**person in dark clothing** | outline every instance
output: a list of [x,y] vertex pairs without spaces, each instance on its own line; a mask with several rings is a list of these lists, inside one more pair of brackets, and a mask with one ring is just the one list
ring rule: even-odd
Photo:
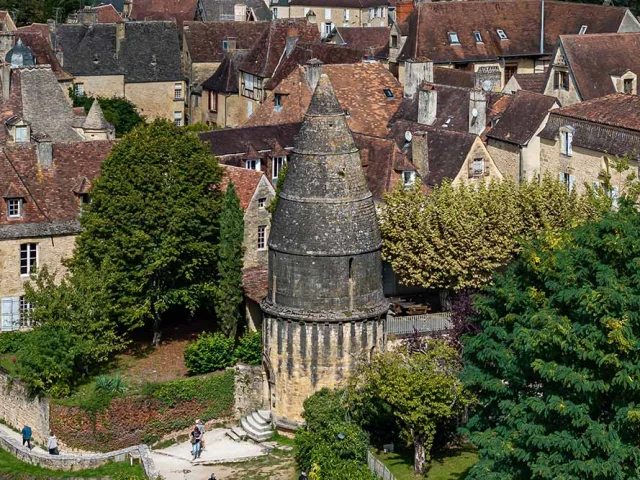
[[307,480],[308,478],[305,470],[302,470],[298,480]]
[[30,426],[25,425],[22,430],[21,433],[22,433],[23,447],[26,443],[30,451],[32,448],[31,440],[32,436],[32,430]]

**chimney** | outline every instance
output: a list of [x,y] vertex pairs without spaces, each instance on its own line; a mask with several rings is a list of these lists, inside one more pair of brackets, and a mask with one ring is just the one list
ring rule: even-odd
[[428,132],[414,132],[411,144],[411,150],[412,162],[416,168],[419,175],[423,180],[427,180],[429,175]]
[[318,59],[314,58],[306,62],[305,67],[305,77],[308,84],[312,92],[314,91],[318,83],[320,77],[322,73],[322,68],[323,62]]
[[246,21],[247,19],[247,5],[243,3],[239,3],[234,5],[234,17],[235,21]]
[[121,48],[121,43],[126,37],[125,26],[125,22],[121,21],[121,22],[116,23],[116,55],[119,55]]
[[469,133],[479,135],[483,132],[486,127],[486,120],[487,102],[486,93],[484,90],[475,88],[470,91],[469,112]]
[[124,0],[123,5],[123,13],[122,11],[123,18],[130,18],[131,14],[132,6],[132,0]]
[[285,47],[285,54],[288,58],[298,40],[298,32],[297,28],[289,28],[287,31]]
[[2,93],[2,97],[4,100],[8,100],[10,95],[11,77],[11,71],[9,63],[3,63],[1,67],[1,75]]
[[437,92],[434,86],[430,85],[426,85],[419,93],[418,106],[418,123],[425,125],[433,125],[436,119],[437,105]]
[[41,167],[50,167],[52,164],[53,151],[51,139],[47,136],[43,136],[36,139],[37,156],[38,162]]
[[60,65],[60,66],[64,68],[64,56],[63,52],[61,48],[58,48],[55,53],[55,55]]
[[404,97],[412,97],[419,89],[423,82],[433,82],[433,62],[427,59],[423,59],[421,60],[409,60],[405,61],[404,84]]
[[228,37],[225,39],[226,43],[226,52],[231,52],[235,51],[237,46],[237,42],[235,37]]

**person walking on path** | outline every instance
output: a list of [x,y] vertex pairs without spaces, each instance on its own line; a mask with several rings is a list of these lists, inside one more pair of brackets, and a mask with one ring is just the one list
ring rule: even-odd
[[51,431],[50,436],[48,442],[48,446],[49,454],[52,455],[59,455],[58,447],[57,443],[57,439],[54,433],[52,432]]
[[201,434],[200,430],[195,426],[191,434],[192,454],[195,460],[200,457],[201,451]]
[[22,430],[21,433],[22,433],[23,447],[26,443],[30,451],[32,448],[31,440],[32,436],[32,428],[27,425],[25,425]]
[[195,427],[200,431],[201,435],[200,440],[201,438],[201,450],[205,450],[205,442],[204,437],[205,429],[203,424],[201,420],[197,419],[195,423]]

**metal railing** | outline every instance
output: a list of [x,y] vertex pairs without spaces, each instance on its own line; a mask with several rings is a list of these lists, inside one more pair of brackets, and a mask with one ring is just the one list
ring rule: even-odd
[[367,463],[370,470],[373,473],[383,480],[396,480],[396,479],[387,467],[379,460],[368,450],[367,457]]
[[415,329],[419,333],[426,333],[447,331],[452,329],[451,312],[439,312],[420,315],[404,316],[394,316],[388,315],[386,323],[386,334],[407,335],[414,333]]

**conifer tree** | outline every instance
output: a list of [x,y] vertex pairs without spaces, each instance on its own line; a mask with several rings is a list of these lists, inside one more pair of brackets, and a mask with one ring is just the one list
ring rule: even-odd
[[231,337],[235,336],[240,318],[240,307],[243,299],[242,290],[243,249],[244,229],[244,216],[236,190],[232,182],[230,181],[225,192],[224,205],[220,220],[220,242],[218,258],[218,284],[216,288],[215,303],[215,309],[220,328],[227,335]]
[[472,318],[482,332],[464,337],[465,383],[477,396],[479,404],[468,425],[472,440],[479,448],[480,460],[470,471],[469,479],[630,479],[640,477],[640,258],[640,215],[634,206],[624,203],[618,212],[611,212],[597,222],[589,222],[572,231],[549,233],[524,250],[517,261],[475,300],[476,313]]

